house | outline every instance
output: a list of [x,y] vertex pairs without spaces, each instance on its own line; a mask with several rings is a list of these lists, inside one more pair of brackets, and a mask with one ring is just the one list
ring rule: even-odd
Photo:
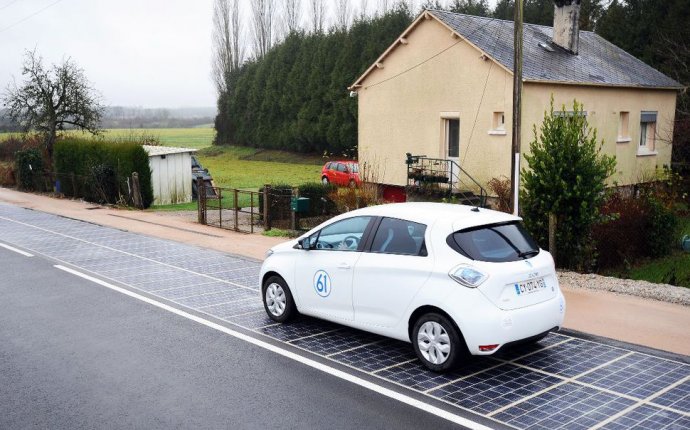
[[[408,185],[417,180],[405,162],[407,153],[443,160],[452,160],[439,170],[461,167],[469,178],[463,186],[472,188],[475,181],[485,187],[492,178],[510,175],[513,77],[513,22],[433,10],[423,12],[378,59],[348,88],[357,93],[359,112],[359,162],[371,171],[368,180],[391,185]],[[533,124],[539,129],[552,96],[556,110],[572,108],[573,98],[583,103],[589,125],[597,129],[598,140],[604,139],[603,152],[617,157],[617,171],[611,181],[622,185],[642,182],[656,166],[670,165],[672,136],[677,93],[682,85],[591,32],[578,30],[579,2],[555,6],[554,27],[524,24],[524,47],[522,119],[522,153],[529,152],[529,142],[533,140]],[[437,173],[423,176],[427,179],[439,177]],[[408,161],[414,165],[420,160],[413,158]]]
[[143,147],[149,155],[149,164],[151,171],[151,179],[154,199],[153,204],[158,205],[185,203],[192,201],[192,156],[197,150],[193,149],[173,147],[144,145]]

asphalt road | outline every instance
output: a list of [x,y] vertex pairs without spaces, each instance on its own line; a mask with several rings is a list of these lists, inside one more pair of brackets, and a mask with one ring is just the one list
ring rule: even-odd
[[0,428],[272,428],[321,428],[338,429],[387,428],[448,428],[452,425],[447,421],[225,334],[57,269],[54,262],[40,256],[28,257],[0,248]]

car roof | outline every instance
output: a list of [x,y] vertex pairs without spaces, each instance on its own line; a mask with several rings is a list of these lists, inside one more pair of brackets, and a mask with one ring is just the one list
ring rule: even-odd
[[476,207],[457,204],[421,202],[407,202],[405,203],[395,203],[373,206],[349,212],[349,215],[360,215],[383,216],[395,218],[401,218],[411,221],[429,225],[440,220],[452,223],[453,227],[457,229],[472,227],[482,225],[522,220],[521,218],[502,212],[481,208],[477,212]]

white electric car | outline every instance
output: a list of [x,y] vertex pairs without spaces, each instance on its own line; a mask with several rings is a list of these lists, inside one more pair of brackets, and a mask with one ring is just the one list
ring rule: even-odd
[[311,230],[302,237],[276,246],[269,250],[260,272],[262,298],[269,317],[283,323],[299,313],[316,317],[411,343],[419,359],[431,370],[444,371],[453,367],[468,355],[490,355],[511,343],[535,341],[560,328],[564,319],[565,301],[560,289],[551,255],[538,247],[521,225],[520,218],[499,212],[460,205],[436,203],[402,203],[363,208],[336,217]]

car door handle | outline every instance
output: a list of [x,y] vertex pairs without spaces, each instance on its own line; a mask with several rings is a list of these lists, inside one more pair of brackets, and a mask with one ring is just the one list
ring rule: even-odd
[[336,267],[339,269],[345,270],[349,270],[351,267],[351,265],[346,263],[341,263]]

